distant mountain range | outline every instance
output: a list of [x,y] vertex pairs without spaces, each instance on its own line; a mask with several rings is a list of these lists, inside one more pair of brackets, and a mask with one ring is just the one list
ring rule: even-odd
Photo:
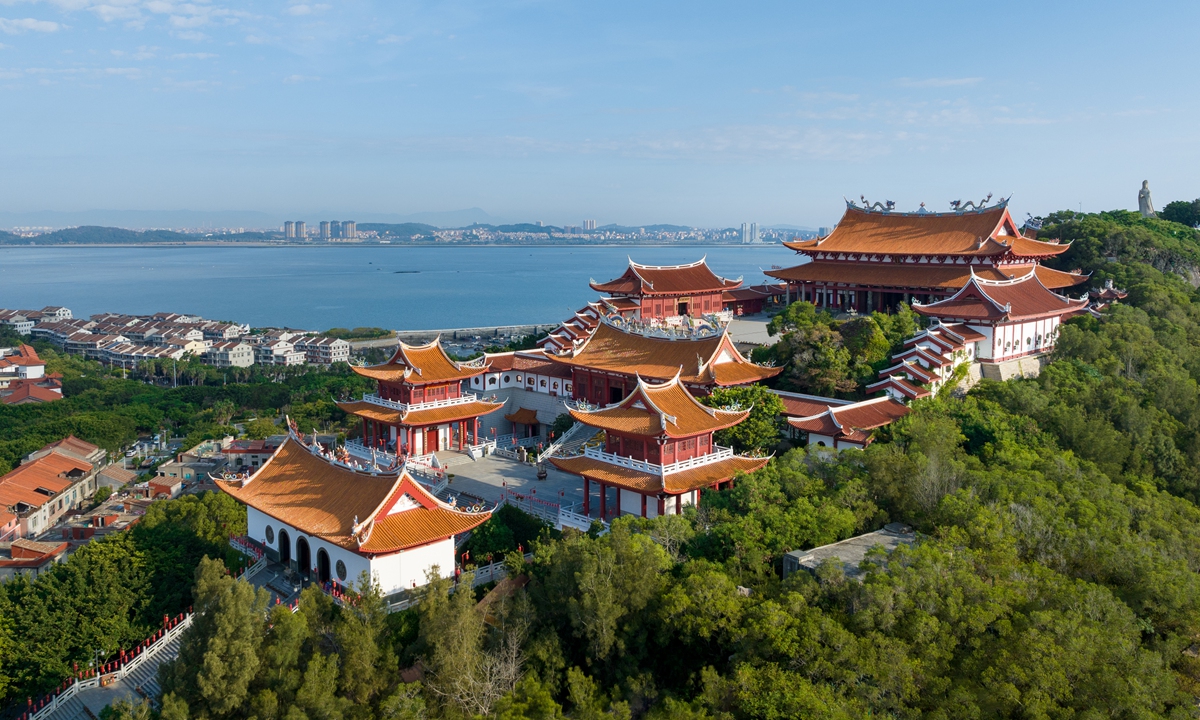
[[[563,229],[558,226],[540,226],[530,223],[510,223],[507,219],[491,215],[477,206],[468,209],[407,214],[385,213],[310,212],[285,214],[254,211],[200,211],[184,210],[162,211],[116,210],[0,212],[0,228],[74,228],[87,226],[128,229],[132,231],[167,230],[196,232],[211,229],[245,228],[249,230],[279,230],[286,220],[304,220],[312,230],[321,220],[355,220],[360,230],[375,230],[381,232],[386,227],[391,235],[420,234],[438,229],[480,226],[502,232],[535,232]],[[670,224],[635,225],[608,224],[596,229],[614,232],[629,232],[641,229],[651,232],[674,232],[691,230],[695,227]],[[817,232],[813,227],[780,224],[762,227],[766,229]]]
[[172,211],[94,210],[70,212],[50,211],[20,212],[0,212],[0,228],[107,226],[134,230],[223,228],[272,229],[281,227],[285,220],[304,220],[311,227],[322,220],[355,220],[360,228],[365,224],[401,224],[416,223],[439,227],[462,227],[477,223],[504,223],[504,219],[489,214],[480,208],[475,207],[461,210],[407,214],[385,213],[348,213],[344,211],[327,211],[284,214],[253,211],[204,211],[176,210]]

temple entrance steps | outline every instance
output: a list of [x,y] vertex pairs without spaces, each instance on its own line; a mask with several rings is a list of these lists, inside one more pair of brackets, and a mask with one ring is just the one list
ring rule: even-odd
[[552,457],[566,457],[579,454],[582,450],[596,435],[600,433],[600,429],[580,423],[576,423],[564,434],[560,440],[552,445],[536,459],[540,462]]
[[438,461],[438,466],[442,468],[447,468],[462,464],[476,462],[465,452],[454,451],[448,450],[443,450],[435,453]]

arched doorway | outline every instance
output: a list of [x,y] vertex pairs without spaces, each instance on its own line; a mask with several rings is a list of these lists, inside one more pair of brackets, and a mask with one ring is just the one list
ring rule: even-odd
[[330,559],[325,549],[321,548],[317,550],[317,569],[318,579],[321,583],[325,583],[329,582],[331,578],[330,567]]
[[289,565],[292,558],[290,536],[286,530],[281,529],[278,533],[278,544],[280,563],[285,566]]
[[303,577],[309,577],[312,570],[312,559],[310,549],[306,539],[303,537],[299,537],[296,542],[296,556],[299,574]]

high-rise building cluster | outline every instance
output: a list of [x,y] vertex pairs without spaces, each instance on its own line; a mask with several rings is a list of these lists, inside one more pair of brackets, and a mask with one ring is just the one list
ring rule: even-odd
[[297,238],[303,238],[307,237],[306,225],[305,221],[286,221],[284,224],[284,237],[288,239]]
[[583,230],[588,231],[594,231],[596,228],[596,220],[583,220]]
[[321,239],[329,240],[334,239],[353,239],[357,237],[356,221],[322,221],[320,224],[320,235]]
[[741,228],[742,244],[756,244],[761,243],[761,239],[757,223],[742,223]]
[[[356,221],[322,221],[319,224],[318,235],[321,240],[338,240],[354,239],[358,237],[357,232]],[[308,236],[305,221],[286,221],[283,227],[284,239],[303,239]]]

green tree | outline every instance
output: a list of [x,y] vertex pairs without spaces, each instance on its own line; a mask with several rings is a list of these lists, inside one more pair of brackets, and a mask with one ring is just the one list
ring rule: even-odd
[[1162,219],[1181,224],[1194,228],[1200,225],[1200,199],[1189,201],[1173,201],[1167,204],[1159,214]]
[[223,563],[205,558],[196,570],[195,613],[192,626],[185,631],[178,658],[160,668],[159,677],[165,695],[173,695],[182,700],[192,709],[205,708],[211,717],[230,717],[248,701],[251,684],[259,671],[263,631],[263,622],[268,600],[267,592],[228,575]]
[[714,389],[710,395],[700,398],[701,402],[710,407],[751,412],[747,418],[733,427],[717,431],[714,440],[719,444],[732,447],[738,452],[768,452],[779,442],[781,417],[784,407],[778,396],[760,384],[738,387]]
[[283,434],[285,431],[274,422],[271,418],[259,417],[247,423],[243,426],[246,437],[252,439],[260,440],[275,435]]

